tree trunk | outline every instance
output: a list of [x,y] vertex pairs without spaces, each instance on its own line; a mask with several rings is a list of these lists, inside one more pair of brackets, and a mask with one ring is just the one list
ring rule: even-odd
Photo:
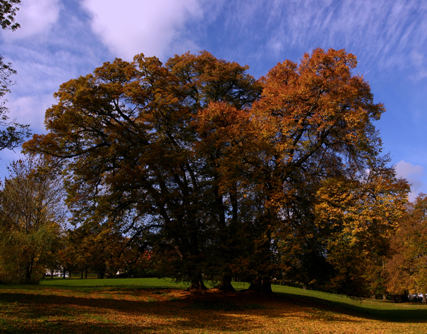
[[189,288],[190,291],[200,291],[205,290],[207,289],[203,282],[202,276],[200,272],[193,274],[191,280],[191,284]]
[[34,256],[32,256],[29,263],[28,264],[25,269],[25,283],[32,283],[33,263],[34,265]]
[[218,287],[219,290],[229,292],[234,292],[235,290],[231,283],[232,279],[232,278],[231,274],[227,274],[229,273],[223,275],[222,280],[219,286]]
[[427,303],[427,294],[423,293],[422,296],[422,303],[425,304]]
[[31,266],[29,266],[26,268],[25,275],[25,283],[31,283],[31,278],[32,270]]
[[191,280],[191,284],[189,290],[205,290],[207,289],[203,282],[203,280],[199,279],[195,279],[197,280]]
[[264,277],[262,278],[255,278],[257,279],[251,281],[250,283],[249,290],[265,294],[269,294],[272,293],[271,285],[271,281],[270,278]]

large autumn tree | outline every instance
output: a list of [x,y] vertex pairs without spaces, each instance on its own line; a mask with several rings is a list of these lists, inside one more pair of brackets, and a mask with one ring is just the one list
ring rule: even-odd
[[192,281],[193,288],[203,287],[202,272],[206,271],[211,244],[210,240],[225,213],[220,204],[222,196],[218,191],[218,183],[213,160],[215,156],[197,154],[195,148],[201,137],[195,131],[197,114],[212,102],[224,102],[237,109],[246,108],[258,97],[259,89],[254,79],[246,73],[246,67],[216,59],[206,51],[197,56],[189,54],[173,57],[164,65],[155,57],[149,58],[139,55],[130,63],[118,59],[111,63],[106,63],[92,74],[64,83],[56,94],[59,102],[46,112],[47,135],[36,136],[24,146],[29,150],[43,153],[63,159],[69,194],[68,203],[79,220],[114,221],[121,225],[125,232],[150,237],[154,240],[152,250],[162,254],[162,258],[167,260],[171,275]]
[[[309,281],[315,271],[324,270],[324,265],[333,266],[333,261],[325,257],[328,237],[320,234],[321,226],[329,226],[341,212],[317,206],[317,197],[323,194],[329,182],[343,192],[366,194],[369,182],[363,181],[368,169],[381,178],[381,144],[373,123],[384,111],[383,106],[374,102],[368,82],[352,72],[356,66],[356,57],[343,50],[317,50],[305,55],[299,64],[287,60],[277,65],[264,77],[256,81],[238,64],[219,60],[206,52],[196,55],[186,54],[171,58],[164,64],[154,57],[135,56],[133,63],[117,59],[98,68],[91,74],[64,83],[55,95],[59,102],[46,111],[47,135],[35,135],[25,146],[27,150],[57,157],[64,164],[69,204],[77,221],[114,224],[126,235],[137,235],[147,241],[147,251],[158,257],[167,274],[191,281],[193,288],[203,288],[203,276],[221,280],[221,287],[231,289],[231,277],[236,274],[251,283],[251,288],[268,292],[272,278],[295,266],[284,255],[300,253],[302,268],[320,263],[319,269],[306,273],[304,280]],[[340,180],[355,181],[352,188],[340,189]],[[348,202],[358,211],[365,203]],[[366,203],[382,196],[365,196]],[[337,229],[346,230],[340,222]]]
[[[353,179],[361,178],[365,170],[374,166],[381,150],[381,144],[374,126],[372,122],[379,119],[384,109],[382,105],[375,103],[368,83],[361,76],[351,73],[356,66],[356,57],[342,50],[325,50],[317,49],[311,54],[305,54],[299,64],[287,60],[277,65],[262,79],[263,91],[259,100],[253,105],[252,112],[258,153],[255,157],[260,158],[248,162],[254,165],[250,176],[257,199],[257,212],[253,215],[255,228],[254,240],[258,261],[252,264],[252,270],[258,269],[255,279],[257,285],[265,286],[264,290],[268,291],[271,277],[274,272],[278,241],[287,238],[300,241],[295,249],[311,247],[318,248],[317,241],[309,236],[318,231],[314,225],[315,219],[311,207],[315,200],[315,195],[323,180],[332,177],[347,176]],[[320,254],[313,253],[313,261]],[[320,249],[314,252],[324,252]]]

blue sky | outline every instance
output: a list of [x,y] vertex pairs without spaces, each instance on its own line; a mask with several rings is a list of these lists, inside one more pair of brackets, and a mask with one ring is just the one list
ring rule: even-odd
[[[44,110],[55,102],[53,94],[62,82],[92,72],[94,68],[117,57],[129,60],[139,52],[165,60],[178,52],[208,50],[217,57],[249,65],[251,74],[258,78],[276,64],[286,59],[298,61],[305,52],[311,52],[315,47],[345,49],[358,57],[357,73],[362,75],[369,82],[376,101],[385,104],[386,112],[376,125],[383,140],[384,153],[389,154],[398,174],[412,183],[412,198],[419,192],[427,192],[427,0],[306,0],[266,0],[262,1],[232,0],[23,0],[17,19],[22,28],[14,32],[4,31],[0,33],[0,54],[7,58],[18,72],[14,77],[15,84],[7,98],[11,118],[23,123],[29,123],[34,133],[44,132]],[[19,156],[19,150],[0,152],[0,175],[7,176],[5,165]]]

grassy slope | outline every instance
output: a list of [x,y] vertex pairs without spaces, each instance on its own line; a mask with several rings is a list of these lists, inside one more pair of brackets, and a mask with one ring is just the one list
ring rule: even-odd
[[[176,283],[171,279],[131,279],[45,280],[38,286],[0,286],[0,332],[62,332],[66,333],[105,332],[192,332],[199,333],[229,331],[261,333],[278,332],[304,332],[308,333],[327,332],[354,333],[367,331],[382,333],[426,333],[427,319],[427,306],[412,304],[396,304],[388,302],[356,299],[334,294],[282,286],[272,286],[276,296],[267,298],[244,293],[223,295],[215,293],[194,296],[182,289],[188,286],[184,283]],[[236,289],[243,289],[248,286],[244,283],[235,283]]]
[[395,303],[388,301],[383,301],[368,299],[356,298],[343,295],[311,290],[306,290],[292,287],[282,286],[273,286],[273,291],[284,296],[288,297],[288,300],[293,300],[296,302],[305,302],[313,305],[326,307],[330,309],[351,314],[390,321],[427,321],[427,305],[407,303]]

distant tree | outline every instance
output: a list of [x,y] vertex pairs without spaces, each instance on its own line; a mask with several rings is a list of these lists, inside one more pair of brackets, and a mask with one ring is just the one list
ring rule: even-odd
[[142,243],[140,238],[130,238],[125,236],[112,224],[89,224],[86,222],[68,229],[63,235],[61,239],[61,247],[57,252],[50,268],[63,270],[63,272],[74,273],[80,273],[80,278],[87,278],[88,273],[95,273],[98,278],[111,277],[116,277],[117,275],[130,276],[143,276],[156,271],[155,265],[151,261],[151,253],[146,249],[146,245]]
[[91,224],[85,223],[76,229],[69,232],[73,241],[73,253],[76,257],[76,263],[79,263],[81,269],[88,270],[96,273],[98,278],[110,277],[114,277],[117,272],[125,270],[127,262],[126,256],[129,249],[127,246],[127,240],[121,233],[114,224],[97,224],[93,222]]
[[60,228],[59,223],[64,219],[61,208],[61,193],[58,182],[40,160],[25,159],[12,163],[9,169],[10,177],[5,180],[0,193],[0,281],[4,282],[27,283],[35,283],[42,277],[55,254],[59,244]]
[[392,239],[392,257],[386,262],[385,269],[387,276],[387,287],[389,292],[393,294],[401,294],[406,292],[413,293],[423,293],[423,302],[427,303],[427,195],[420,194],[417,198],[415,203],[409,207],[407,215],[400,220],[399,225]]
[[378,168],[372,169],[359,179],[335,178],[326,180],[318,191],[315,209],[316,219],[316,226],[320,233],[320,239],[324,246],[324,258],[331,267],[332,271],[326,287],[334,291],[354,295],[364,296],[385,293],[385,282],[382,272],[386,258],[390,249],[390,239],[398,223],[405,214],[408,188],[407,181],[396,179],[393,168]]

